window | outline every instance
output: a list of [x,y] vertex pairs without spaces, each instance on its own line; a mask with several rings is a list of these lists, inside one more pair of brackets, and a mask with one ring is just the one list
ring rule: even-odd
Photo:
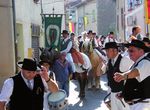
[[33,0],[35,4],[36,3],[37,4],[40,0]]
[[142,0],[135,0],[135,6],[141,5],[142,4]]
[[134,8],[134,0],[128,0],[128,11],[132,11]]
[[32,33],[32,36],[40,36],[40,26],[38,25],[32,24],[31,27],[32,31],[31,35]]

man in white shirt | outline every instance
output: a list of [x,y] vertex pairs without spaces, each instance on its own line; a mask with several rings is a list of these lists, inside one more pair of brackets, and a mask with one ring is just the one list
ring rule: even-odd
[[[51,68],[51,63],[47,61],[43,60],[42,59],[39,63],[40,65],[45,67],[47,69],[49,77],[55,81],[56,83],[56,79],[55,74],[53,71],[51,71],[52,66]],[[44,104],[43,102],[44,106],[44,109],[42,110],[49,110],[49,106],[50,107],[48,103],[48,96],[50,93],[50,91],[46,92],[44,94]]]
[[150,110],[150,86],[149,88],[150,80],[150,59],[145,52],[148,52],[149,50],[149,48],[145,46],[145,45],[142,41],[138,40],[132,40],[131,43],[125,44],[126,47],[128,47],[128,50],[130,58],[135,62],[130,71],[122,74],[118,73],[115,73],[114,78],[116,82],[119,82],[123,80],[126,80],[126,82],[124,86],[124,90],[122,94],[124,98],[129,105],[131,110]]
[[66,58],[68,60],[72,67],[74,73],[75,71],[75,65],[74,65],[72,57],[70,51],[73,45],[71,38],[70,39],[69,34],[67,30],[63,30],[62,34],[62,38],[60,44],[60,49],[61,47],[60,52],[63,53],[67,53]]
[[116,72],[120,72],[120,73],[128,71],[131,66],[132,66],[133,62],[132,60],[127,57],[123,56],[119,53],[119,50],[116,42],[108,42],[107,44],[106,42],[105,48],[102,48],[106,50],[106,54],[109,60],[108,61],[106,73],[107,73],[108,83],[109,88],[110,86],[111,92],[111,110],[129,110],[129,106],[125,103],[123,99],[119,99],[115,96],[119,93],[122,92],[123,88],[124,81],[123,83],[123,81],[118,83],[119,82],[115,82],[115,79],[114,81],[113,77]]
[[25,58],[22,62],[18,62],[19,67],[21,67],[21,71],[16,75],[10,78],[9,78],[5,81],[1,91],[0,98],[0,110],[5,110],[5,109],[7,102],[9,106],[9,110],[43,110],[43,99],[44,91],[48,91],[48,90],[52,92],[56,92],[58,91],[58,87],[56,83],[50,78],[49,77],[47,71],[45,67],[41,67],[41,70],[39,70],[39,68],[35,59],[31,59]]
[[115,37],[114,32],[110,32],[108,36],[105,38],[104,43],[104,47],[106,43],[110,42],[114,42],[118,43],[117,39]]

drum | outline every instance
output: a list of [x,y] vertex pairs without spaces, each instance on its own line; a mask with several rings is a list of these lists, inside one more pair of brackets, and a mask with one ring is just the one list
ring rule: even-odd
[[48,101],[49,109],[52,110],[68,110],[68,102],[66,92],[63,90],[59,90],[58,92],[54,93],[50,93],[48,96]]

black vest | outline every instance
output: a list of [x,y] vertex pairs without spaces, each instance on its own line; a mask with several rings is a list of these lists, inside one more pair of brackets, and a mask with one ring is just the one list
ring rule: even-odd
[[65,50],[70,42],[72,42],[71,39],[68,39],[65,43],[64,40],[61,40],[60,47],[61,48],[60,51],[61,51]]
[[44,90],[44,86],[41,78],[38,74],[34,79],[34,85],[33,90],[30,90],[27,86],[23,79],[22,78],[20,72],[19,74],[13,77],[12,76],[14,83],[14,87],[13,92],[10,98],[9,107],[10,109],[8,110],[43,110],[43,100]]
[[113,67],[113,64],[112,66],[111,60],[108,61],[107,76],[108,80],[108,84],[110,87],[111,88],[111,92],[118,92],[122,91],[123,87],[123,85],[124,81],[119,82],[119,83],[114,80],[114,78],[113,78],[115,73],[117,72],[121,72],[119,68],[121,59],[123,58],[121,57],[123,56],[119,55]]
[[[141,82],[137,82],[139,81],[135,78],[131,79],[127,79],[126,84],[125,82],[124,88],[122,94],[125,100],[130,101],[128,100],[138,99],[140,99],[138,98],[145,100],[143,99],[150,98],[150,85],[149,87],[150,81],[150,76],[148,77]],[[139,63],[140,62],[144,59],[146,59],[150,61],[150,59],[146,57],[144,57],[144,58],[140,60],[137,64],[132,67],[135,68]]]

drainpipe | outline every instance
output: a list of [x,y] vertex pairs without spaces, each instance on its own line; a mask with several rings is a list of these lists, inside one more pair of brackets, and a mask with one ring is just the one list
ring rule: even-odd
[[14,36],[14,42],[15,56],[15,66],[16,64],[15,69],[16,67],[15,71],[16,71],[15,73],[17,73],[17,42],[16,33],[16,18],[15,5],[15,0],[12,0],[12,10],[13,22]]
[[126,1],[123,0],[124,11],[123,15],[124,25],[124,43],[126,40]]

